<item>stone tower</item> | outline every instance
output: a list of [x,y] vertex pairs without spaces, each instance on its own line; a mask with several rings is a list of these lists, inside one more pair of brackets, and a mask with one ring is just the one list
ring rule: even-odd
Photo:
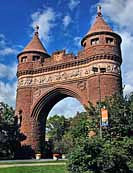
[[[30,146],[33,144],[32,147],[33,149],[38,150],[38,145],[35,143],[39,143],[37,142],[40,141],[40,136],[36,134],[40,133],[40,126],[38,126],[38,122],[34,121],[31,117],[30,114],[30,110],[31,106],[33,103],[33,93],[36,89],[36,87],[30,87],[30,86],[32,79],[30,79],[26,81],[24,81],[25,76],[27,77],[32,75],[33,71],[38,69],[38,67],[42,67],[45,60],[45,59],[50,57],[47,52],[40,40],[38,35],[38,31],[39,27],[37,26],[36,25],[35,32],[32,39],[29,43],[19,55],[18,53],[18,71],[17,69],[18,82],[18,84],[20,80],[21,85],[20,83],[21,86],[22,82],[25,87],[19,87],[19,85],[17,90],[16,105],[16,114],[21,121],[21,131],[25,136],[26,139],[22,142],[23,145]],[[33,131],[35,131],[35,137]],[[26,85],[28,84],[29,86]],[[31,154],[33,153],[28,153]]]
[[98,7],[98,10],[95,22],[94,23],[89,31],[84,37],[81,42],[83,49],[79,51],[77,57],[73,54],[67,54],[64,50],[53,52],[51,57],[43,46],[39,38],[38,30],[39,28],[37,26],[34,35],[31,41],[25,48],[18,56],[18,68],[17,72],[18,82],[17,94],[16,103],[16,113],[20,120],[21,132],[25,135],[25,139],[21,144],[30,146],[35,152],[42,152],[43,150],[45,126],[48,114],[54,105],[58,102],[64,98],[69,96],[76,98],[80,101],[82,105],[88,105],[88,100],[94,104],[99,101],[104,99],[106,96],[110,96],[122,90],[122,85],[121,72],[120,67],[122,62],[120,45],[121,43],[121,37],[111,29],[103,19],[101,11],[101,7]]
[[96,103],[97,101],[102,100],[107,96],[112,96],[113,94],[122,90],[122,85],[121,72],[120,67],[122,62],[121,51],[120,44],[121,46],[121,41],[122,41],[120,36],[114,32],[112,30],[104,20],[102,16],[101,9],[100,5],[98,8],[96,19],[94,23],[91,28],[82,40],[81,43],[84,48],[82,52],[84,57],[88,58],[89,56],[90,63],[93,67],[92,66],[92,71],[95,73],[88,79],[89,87],[89,99],[92,103]]

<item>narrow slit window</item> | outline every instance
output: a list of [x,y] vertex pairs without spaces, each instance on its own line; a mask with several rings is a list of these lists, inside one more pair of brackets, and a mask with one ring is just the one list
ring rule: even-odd
[[41,58],[41,63],[44,63],[44,58]]
[[34,61],[38,61],[40,58],[40,56],[33,56],[32,59]]
[[106,72],[106,68],[100,68],[100,73],[105,73]]
[[27,56],[25,56],[21,58],[21,63],[27,62]]
[[98,68],[96,67],[92,67],[92,71],[95,73],[96,72],[98,72]]
[[83,46],[85,47],[86,45],[86,41]]
[[91,40],[91,45],[94,45],[99,44],[99,38],[95,38]]
[[106,43],[109,44],[114,44],[114,39],[112,38],[108,38],[107,36],[106,41]]

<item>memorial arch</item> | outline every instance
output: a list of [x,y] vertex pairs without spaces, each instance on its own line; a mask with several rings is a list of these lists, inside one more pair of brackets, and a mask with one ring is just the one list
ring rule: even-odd
[[103,100],[106,96],[110,96],[117,92],[122,90],[121,67],[122,59],[121,54],[121,50],[120,46],[122,41],[120,36],[112,30],[104,20],[102,16],[101,10],[98,10],[97,16],[95,21],[91,28],[88,32],[83,38],[81,42],[83,49],[79,51],[77,56],[71,53],[66,53],[65,50],[55,51],[50,56],[40,40],[38,31],[39,27],[37,26],[33,37],[30,42],[18,56],[18,67],[17,71],[18,83],[16,103],[16,114],[21,111],[22,117],[21,128],[21,132],[27,137],[21,144],[30,146],[36,152],[39,147],[43,148],[42,140],[43,142],[46,120],[47,116],[49,112],[56,103],[62,99],[68,96],[73,97],[79,100],[82,105],[87,105],[88,101],[94,104],[99,100]]

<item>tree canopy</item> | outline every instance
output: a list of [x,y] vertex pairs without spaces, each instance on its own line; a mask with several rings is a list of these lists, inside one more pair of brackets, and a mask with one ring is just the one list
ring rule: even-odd
[[[75,130],[74,134],[78,134],[71,152],[69,153],[68,160],[68,168],[69,172],[74,173],[130,173],[133,168],[133,96],[132,94],[127,98],[123,98],[122,96],[118,95],[108,98],[100,104],[101,108],[104,105],[108,111],[109,115],[109,125],[106,127],[102,127],[102,139],[99,132],[100,122],[99,105],[94,106],[90,104],[86,109],[88,113],[81,113],[84,114],[86,118],[85,120],[80,122],[77,126]],[[93,131],[94,132],[93,136],[89,137],[89,133]],[[87,122],[83,125],[83,122]]]
[[69,119],[68,119],[63,116],[55,115],[51,117],[47,120],[47,122],[46,126],[47,130],[46,134],[48,139],[52,142],[53,145],[52,149],[53,147],[52,151],[53,149],[53,153],[64,153],[66,149],[65,145],[64,144],[63,137],[66,132],[67,130],[68,132],[69,124]]
[[15,116],[14,117],[14,112],[13,108],[8,106],[8,105],[1,102],[0,105],[0,159],[9,159],[14,158],[17,150],[20,146],[19,144],[20,138],[19,128],[17,124],[17,120]]

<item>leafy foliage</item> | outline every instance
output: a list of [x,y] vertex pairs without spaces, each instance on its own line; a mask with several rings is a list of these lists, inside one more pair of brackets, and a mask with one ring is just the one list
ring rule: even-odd
[[63,116],[60,116],[56,115],[52,117],[49,118],[47,124],[47,129],[48,129],[47,133],[48,139],[52,141],[53,145],[53,152],[62,153],[66,154],[69,153],[75,144],[77,139],[79,138],[79,134],[84,137],[88,134],[87,121],[87,113],[83,112],[85,113],[77,113],[77,115],[75,117],[71,118],[68,119]]
[[[103,104],[108,109],[109,115],[109,127],[102,127],[102,138],[100,137],[99,132],[100,123],[99,106],[94,107],[90,103],[88,108],[86,108],[87,112],[82,114],[86,114],[86,118],[83,120],[81,119],[82,122],[78,123],[74,133],[73,129],[71,133],[77,134],[73,137],[77,137],[74,144],[71,152],[68,157],[68,168],[69,172],[74,173],[130,173],[133,168],[133,95],[127,98],[123,98],[122,96],[117,95],[113,97],[107,98],[105,102],[101,103],[101,108]],[[90,132],[90,131],[94,131],[95,136],[88,137]],[[84,126],[82,125],[84,122]]]
[[19,128],[17,124],[17,120],[15,116],[14,115],[14,110],[6,104],[2,103],[0,103],[0,157],[1,159],[14,158],[16,151],[20,146],[19,140],[20,142],[20,137]]
[[67,119],[63,116],[53,115],[55,116],[51,117],[48,119],[46,127],[47,127],[47,137],[48,137],[51,142],[52,140],[53,146],[53,153],[66,153],[66,149],[67,150],[64,145],[63,137],[65,133],[68,129],[69,125],[69,120]]

